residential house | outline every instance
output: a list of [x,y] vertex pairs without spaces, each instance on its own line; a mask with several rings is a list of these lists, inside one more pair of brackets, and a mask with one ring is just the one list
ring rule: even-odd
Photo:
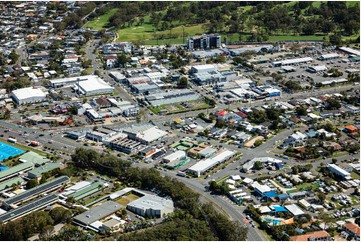
[[356,241],[359,241],[360,239],[360,229],[359,225],[352,222],[348,222],[343,225],[344,232],[345,231],[351,235]]

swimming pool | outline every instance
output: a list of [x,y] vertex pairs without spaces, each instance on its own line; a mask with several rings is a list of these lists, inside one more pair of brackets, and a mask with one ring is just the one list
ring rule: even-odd
[[281,220],[273,219],[265,217],[263,217],[263,221],[264,220],[267,222],[272,224],[273,225],[280,225],[281,224]]
[[0,162],[4,160],[9,158],[11,155],[12,157],[25,153],[25,151],[12,146],[4,143],[0,142]]

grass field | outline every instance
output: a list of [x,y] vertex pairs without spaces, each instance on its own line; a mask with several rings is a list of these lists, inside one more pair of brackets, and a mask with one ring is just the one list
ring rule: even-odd
[[[117,32],[117,37],[116,41],[139,41],[139,44],[150,45],[182,44],[185,44],[186,38],[188,36],[200,35],[205,33],[205,31],[202,24],[198,24],[186,26],[176,21],[172,23],[176,26],[170,30],[162,31],[156,31],[154,27],[150,22],[150,15],[144,16],[144,24],[137,26],[132,26],[128,28],[118,29]],[[301,35],[295,36],[291,34],[279,33],[281,34],[274,34],[267,40],[271,42],[282,41],[322,41],[325,35],[311,35],[307,36]],[[109,18],[116,13],[117,9],[111,9],[109,12],[96,18],[87,22],[84,26],[92,29],[99,30],[106,27],[109,22]],[[220,33],[222,37],[222,42],[225,42],[225,38],[227,38],[227,42],[239,42],[239,33],[234,34]],[[350,7],[360,3],[357,1],[347,1],[347,6]],[[323,1],[316,1],[311,4],[318,9]],[[251,9],[253,6],[240,7],[240,11],[244,12]],[[348,37],[344,36],[342,40],[355,39],[358,35]],[[283,3],[291,8],[296,3],[294,2]],[[246,41],[249,34],[244,32],[242,41]],[[175,35],[177,36],[169,39],[168,40],[166,35],[171,35]]]
[[112,9],[107,13],[96,18],[92,20],[87,22],[84,26],[84,27],[89,28],[91,28],[95,30],[100,30],[106,26],[109,22],[109,18],[115,14],[117,10],[116,8],[114,9]]
[[131,202],[139,198],[140,197],[136,195],[131,193],[132,194],[129,194],[125,196],[123,196],[117,200],[115,201],[117,202],[124,206],[124,207]]

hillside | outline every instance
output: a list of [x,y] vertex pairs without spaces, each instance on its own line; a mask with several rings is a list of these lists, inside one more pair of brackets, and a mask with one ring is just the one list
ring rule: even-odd
[[186,36],[214,32],[220,33],[224,41],[230,42],[247,41],[276,41],[299,40],[328,40],[331,35],[340,35],[344,41],[356,39],[359,35],[359,1],[337,2],[314,1],[316,2],[110,2],[104,7],[90,16],[92,19],[86,22],[84,26],[97,30],[104,28],[117,31],[117,41],[137,41],[141,44],[165,44],[184,43]]

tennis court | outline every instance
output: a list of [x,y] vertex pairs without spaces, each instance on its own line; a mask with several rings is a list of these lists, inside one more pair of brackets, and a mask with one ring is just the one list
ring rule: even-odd
[[10,145],[0,142],[0,162],[9,158],[9,157],[13,157],[24,153],[25,151],[22,150],[14,147]]

